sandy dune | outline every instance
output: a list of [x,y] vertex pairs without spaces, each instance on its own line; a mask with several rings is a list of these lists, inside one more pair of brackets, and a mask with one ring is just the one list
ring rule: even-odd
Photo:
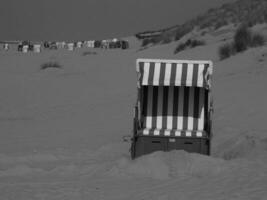
[[[128,199],[158,199],[162,200],[179,199],[267,199],[267,130],[266,126],[267,102],[266,88],[267,82],[267,47],[255,48],[220,62],[217,56],[217,47],[221,44],[220,39],[221,35],[215,35],[206,46],[199,47],[173,55],[176,43],[154,47],[138,52],[136,48],[123,51],[119,50],[108,51],[84,49],[69,52],[65,50],[45,51],[40,54],[23,54],[12,51],[6,52],[0,51],[0,136],[0,194],[2,200],[33,199],[99,199]],[[167,153],[159,152],[131,161],[129,151],[130,144],[122,142],[122,136],[131,134],[132,126],[132,110],[136,97],[136,85],[135,58],[151,58],[202,59],[210,59],[214,61],[213,91],[215,104],[214,123],[214,138],[212,142],[212,157],[178,151]],[[40,65],[49,61],[58,62],[64,68],[40,70]],[[83,56],[84,51],[96,51],[96,55]]]

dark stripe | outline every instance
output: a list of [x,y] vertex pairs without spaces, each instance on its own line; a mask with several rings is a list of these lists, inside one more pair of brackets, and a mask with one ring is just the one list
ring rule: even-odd
[[198,126],[199,110],[199,97],[200,89],[199,87],[195,87],[194,100],[194,113],[193,118],[194,116],[193,123],[193,130],[198,130]]
[[142,108],[142,114],[143,116],[147,116],[147,112],[148,100],[148,87],[146,86],[142,88],[143,92]]
[[181,137],[186,137],[186,132],[185,131],[181,131]]
[[163,89],[163,115],[162,113],[163,118],[162,127],[166,129],[167,128],[167,124],[168,108],[168,98],[169,88],[170,87],[166,86]]
[[153,87],[153,95],[152,110],[152,127],[156,127],[156,118],[157,114],[158,100],[158,87]]
[[[152,110],[153,108],[152,109],[153,103],[152,105],[153,101],[152,102],[153,98],[153,86],[147,86],[148,90],[147,105],[147,116],[152,116]],[[145,118],[145,127],[149,127],[147,125],[147,118]],[[148,125],[151,126],[151,124]]]
[[209,124],[205,123],[206,121],[207,123],[208,117],[208,90],[204,89],[205,94],[204,92],[204,99],[205,97],[204,101],[204,130],[207,130],[207,125]]
[[174,86],[173,95],[173,126],[171,126],[175,129],[177,129],[178,126],[177,125],[178,108],[179,100],[179,87],[175,86]]
[[198,77],[198,73],[199,65],[198,64],[194,64],[193,67],[193,75],[192,86],[197,86]]
[[139,71],[141,72],[138,72],[142,75],[141,76],[139,80],[140,86],[142,85],[144,73],[144,62],[139,62]]
[[205,131],[202,132],[202,137],[207,137],[207,132]]
[[182,75],[181,80],[181,86],[186,86],[187,73],[188,65],[187,63],[183,63],[182,66],[182,73],[181,77]]
[[155,67],[155,63],[151,62],[150,64],[149,62],[149,72],[148,81],[148,85],[153,85],[154,71]]
[[159,85],[164,85],[165,76],[166,64],[167,63],[161,63],[160,68],[160,74],[159,81]]
[[188,119],[188,126],[187,130],[192,130],[194,125],[193,124],[194,120],[193,122],[194,110],[194,104],[195,100],[194,99],[195,87],[189,87],[189,98],[188,113],[188,117],[190,117],[191,119],[190,121],[191,123],[189,127],[189,118]]
[[163,116],[167,116],[168,108],[168,96],[169,88],[170,87],[167,86],[163,87]]
[[147,94],[148,92],[147,103],[147,116],[152,116],[153,108],[153,86],[147,86],[148,89]]
[[175,85],[176,72],[177,68],[177,64],[173,63],[171,65],[171,74],[170,81],[170,85]]
[[[167,116],[166,118],[170,116],[172,119],[173,121],[173,102],[174,98],[173,95],[174,91],[172,90],[174,90],[174,86],[171,86],[167,88],[169,89],[168,92],[168,103],[167,108],[168,106],[167,111]],[[173,129],[173,122],[170,126],[171,129]],[[167,125],[166,126],[167,128]]]
[[[157,106],[157,117],[162,116],[163,114],[163,91],[164,87],[163,86],[159,86],[157,87],[158,89],[158,97],[157,101],[158,99]],[[157,128],[158,126],[160,124],[157,124]],[[159,127],[159,128],[163,128],[161,127],[163,126]],[[162,120],[161,123],[162,125]]]
[[189,87],[184,87],[184,104],[183,109],[184,107],[183,114],[183,129],[186,130],[188,129],[188,120],[189,104]]
[[174,89],[174,95],[173,99],[174,97],[173,106],[173,116],[178,116],[178,110],[179,96],[179,87],[175,86]]
[[154,136],[154,129],[150,129],[149,132],[149,136]]
[[192,131],[191,134],[192,137],[196,137],[196,131]]
[[173,137],[175,136],[175,130],[171,130],[170,136]]
[[147,110],[148,91],[148,87],[143,87],[139,89],[140,91],[140,95],[141,105],[140,105],[142,110],[141,113],[141,127],[145,127],[146,123]]
[[135,112],[135,116],[137,115],[138,119],[140,120],[139,122],[142,128],[143,126],[144,117],[143,112],[143,100],[142,96],[143,98],[141,91],[142,91],[141,88],[138,88],[137,91],[138,95],[137,93],[137,102],[136,107],[137,105],[137,112],[139,113],[136,113],[136,109]]

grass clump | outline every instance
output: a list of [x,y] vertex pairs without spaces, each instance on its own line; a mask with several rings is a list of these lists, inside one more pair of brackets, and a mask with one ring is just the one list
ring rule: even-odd
[[233,54],[233,49],[234,51],[233,44],[231,43],[227,43],[219,47],[219,55],[221,60],[225,59],[229,57]]
[[234,39],[232,43],[222,44],[224,45],[220,46],[218,51],[220,59],[222,60],[227,58],[236,53],[242,52],[252,47],[254,47],[263,46],[265,43],[265,37],[259,34],[252,33],[248,27],[249,26],[243,25],[241,25],[237,30],[234,36]]
[[143,47],[147,46],[151,44],[154,45],[160,43],[162,41],[162,37],[160,36],[155,37],[147,38],[143,39],[142,43],[142,47]]
[[236,51],[237,52],[241,52],[247,50],[248,48],[251,44],[252,38],[252,34],[250,30],[249,30],[247,26],[243,25],[239,28],[238,28],[234,36],[234,47]]
[[94,51],[86,51],[82,53],[82,56],[95,55],[96,55],[98,54]]
[[265,39],[262,35],[258,34],[254,34],[251,41],[251,45],[252,47],[263,46],[265,43]]
[[62,65],[58,64],[60,63],[54,62],[47,62],[43,64],[42,64],[40,68],[42,70],[44,70],[50,68],[62,69],[63,68]]
[[181,51],[182,51],[188,48],[193,48],[199,46],[205,45],[205,41],[199,40],[194,40],[188,39],[186,42],[179,44],[176,48],[174,52],[176,54]]

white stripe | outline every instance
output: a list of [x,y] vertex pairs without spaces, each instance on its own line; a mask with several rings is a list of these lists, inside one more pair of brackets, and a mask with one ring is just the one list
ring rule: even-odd
[[202,137],[202,132],[197,132],[196,135],[198,137]]
[[176,65],[176,69],[175,84],[176,86],[180,86],[181,84],[182,70],[183,67],[181,63],[179,63]]
[[177,137],[181,136],[181,131],[175,131],[175,136],[179,136]]
[[204,64],[199,64],[198,67],[198,75],[197,86],[199,87],[203,87],[203,78]]
[[182,130],[183,130],[183,115],[184,99],[184,87],[180,87],[179,92],[179,99],[178,110],[177,125],[177,129]]
[[186,137],[191,137],[192,136],[192,132],[190,131],[186,131]]
[[187,72],[186,85],[188,86],[192,86],[193,78],[193,64],[191,63],[189,63],[187,67]]
[[144,72],[143,76],[142,85],[148,85],[149,72],[150,68],[150,63],[146,63],[148,62],[144,63]]
[[164,132],[164,136],[170,136],[171,133],[170,130],[165,130]]
[[195,91],[194,87],[193,87],[189,89],[189,102],[188,107],[189,105],[188,113],[189,111],[188,116],[188,130],[193,130],[193,126],[194,118],[193,119],[194,111],[194,91]]
[[203,130],[204,128],[204,95],[205,97],[204,93],[204,89],[202,88],[200,89],[199,102],[199,114],[200,118],[198,120],[198,130]]
[[171,116],[167,116],[167,129],[173,129],[173,117]]
[[149,135],[149,129],[144,129],[143,131],[143,135]]
[[155,63],[155,66],[153,80],[153,85],[159,85],[160,72],[161,64],[159,63]]
[[167,63],[165,69],[165,70],[164,85],[168,85],[166,86],[170,85],[171,71],[171,64],[169,63]]
[[160,135],[160,131],[157,129],[154,130],[154,135],[157,136],[159,136]]
[[152,128],[152,117],[151,116],[147,116],[146,119],[146,128]]
[[158,129],[162,129],[162,118],[164,117],[160,116],[157,116],[156,119],[157,120],[156,123],[156,128]]
[[170,88],[169,86],[168,99],[168,109],[167,116],[168,114],[167,119],[167,129],[173,129],[173,98],[174,88],[172,85]]

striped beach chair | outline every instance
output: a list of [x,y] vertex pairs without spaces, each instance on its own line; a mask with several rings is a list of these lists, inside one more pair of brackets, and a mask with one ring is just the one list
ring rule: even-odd
[[143,59],[137,59],[138,89],[138,96],[135,108],[134,125],[134,132],[132,140],[131,154],[133,158],[156,151],[161,151],[182,150],[209,155],[210,153],[211,125],[212,104],[211,91],[211,78],[213,66],[211,61],[173,60]]

